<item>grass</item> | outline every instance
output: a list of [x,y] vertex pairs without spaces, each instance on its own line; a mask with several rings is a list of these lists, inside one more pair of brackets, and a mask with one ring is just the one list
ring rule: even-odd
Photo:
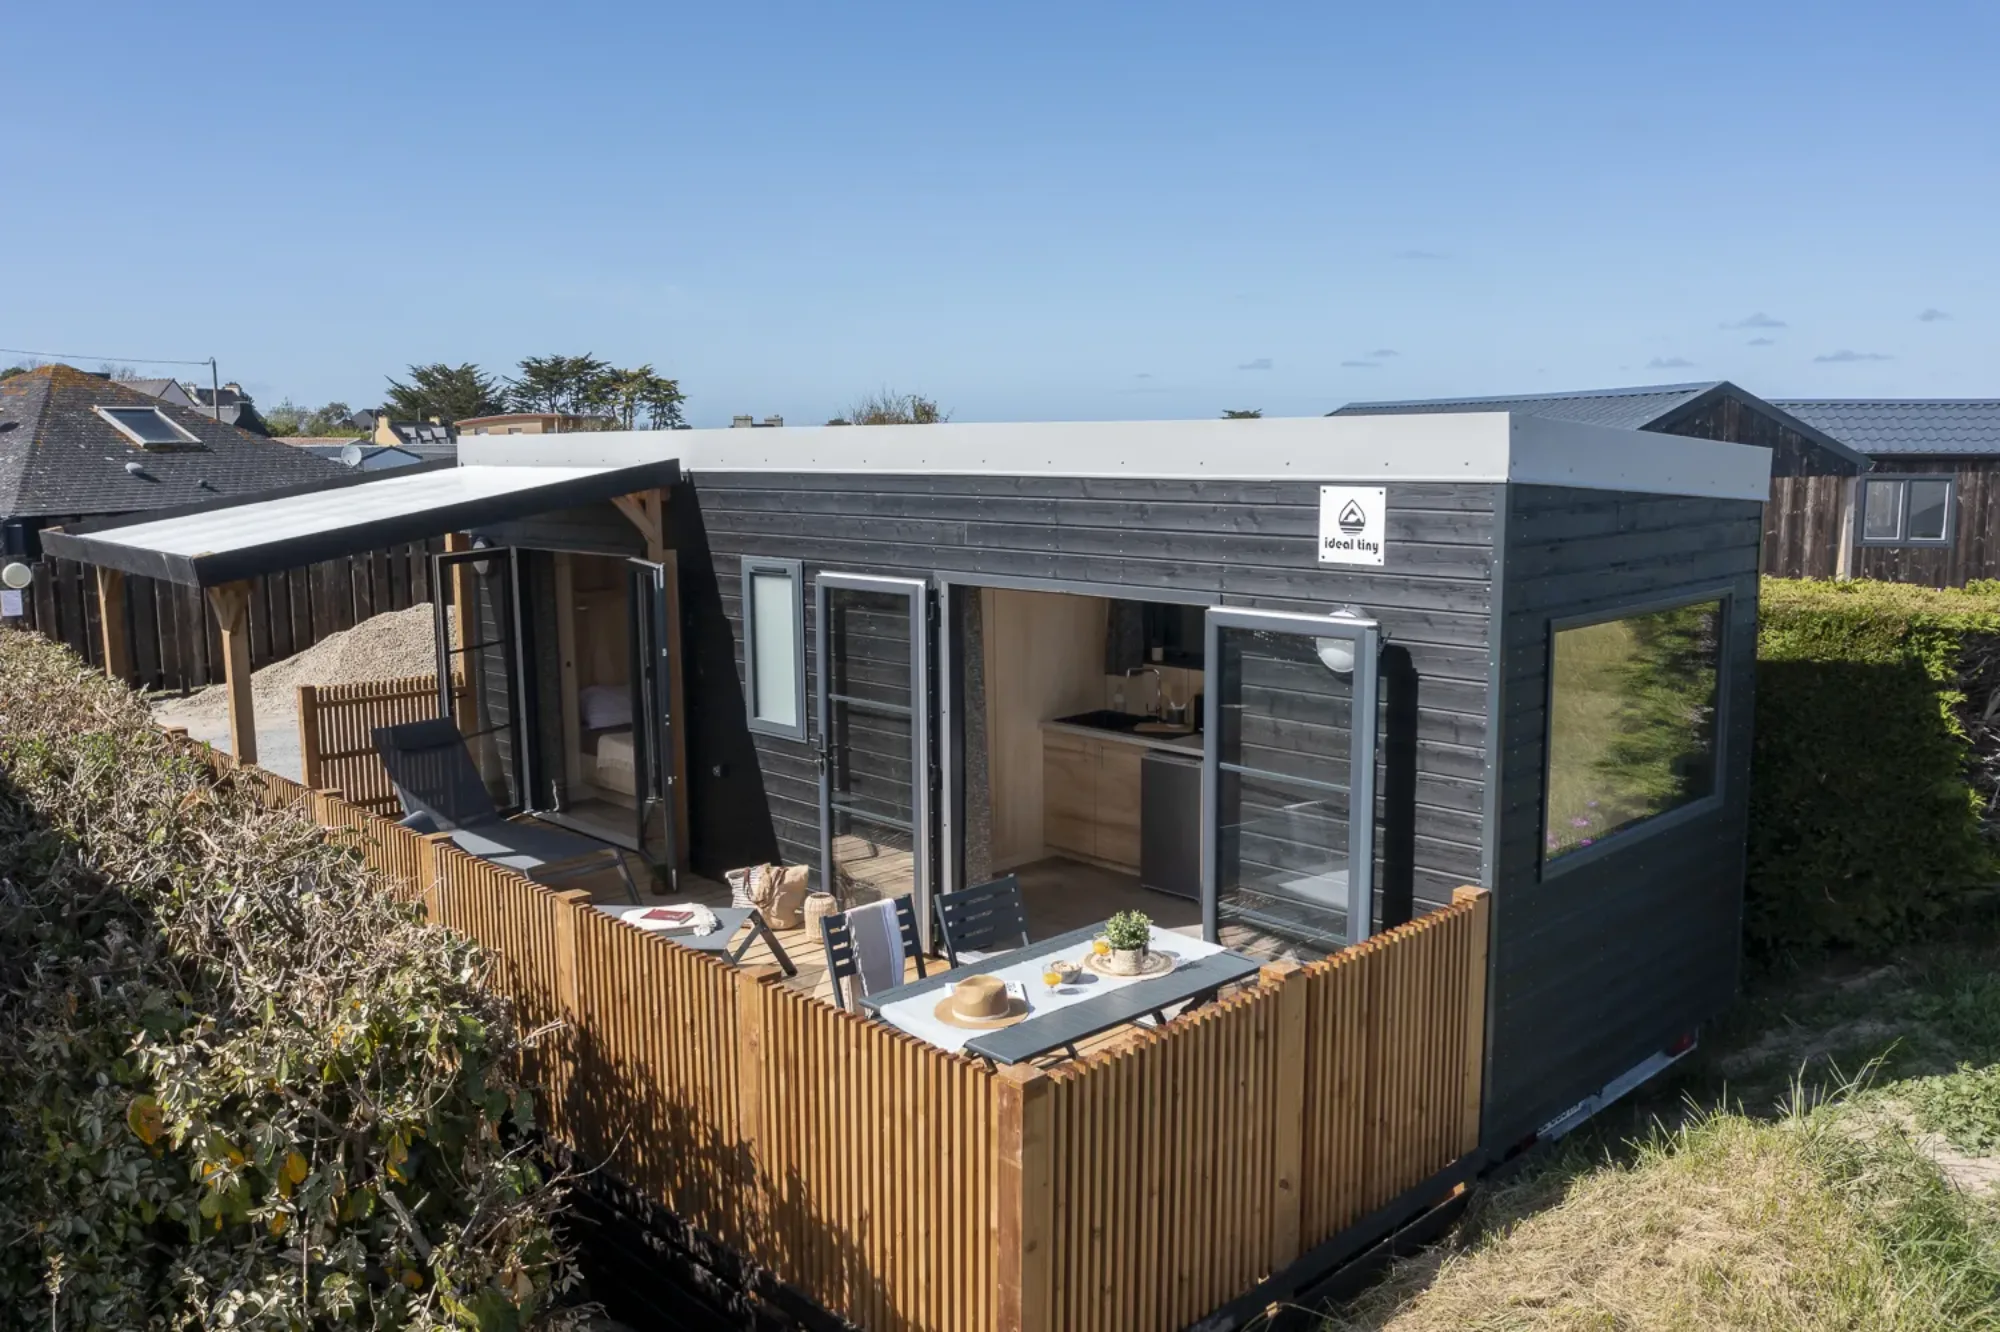
[[1454,1235],[1391,1270],[1357,1300],[1326,1317],[1325,1332],[1424,1332],[1449,1328],[1496,1332],[1704,1328],[1908,1330],[2000,1328],[2000,909],[1989,907],[1957,937],[1904,951],[1886,962],[1826,964],[1763,977],[1699,1051],[1645,1101],[1616,1108],[1552,1157],[1483,1187]]

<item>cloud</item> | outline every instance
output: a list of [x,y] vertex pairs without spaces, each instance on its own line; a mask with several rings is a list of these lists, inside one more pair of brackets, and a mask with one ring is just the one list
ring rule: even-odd
[[1133,376],[1138,379],[1148,379],[1152,378],[1152,372],[1138,372]]
[[1777,345],[1777,340],[1769,337],[1757,337],[1749,340],[1746,345],[1751,346],[1770,346]]
[[1447,258],[1443,253],[1422,249],[1405,249],[1394,253],[1393,258],[1406,261],[1435,261]]
[[1655,357],[1648,364],[1646,368],[1651,369],[1681,369],[1694,367],[1697,363],[1682,357]]
[[1369,357],[1377,360],[1396,357],[1401,354],[1395,349],[1381,348],[1368,353]]
[[1933,307],[1928,307],[1918,314],[1917,319],[1922,322],[1937,322],[1950,320],[1952,316],[1946,311]]
[[1378,368],[1380,363],[1370,360],[1357,360],[1345,360],[1340,363],[1342,367],[1351,368]]
[[1274,363],[1271,357],[1258,357],[1246,362],[1238,364],[1236,368],[1240,371],[1267,371],[1273,369]]
[[1860,352],[1848,349],[1841,349],[1831,353],[1818,355],[1813,358],[1816,363],[1849,363],[1887,361],[1893,359],[1892,355],[1875,352]]
[[1722,323],[1719,327],[1726,330],[1733,329],[1779,329],[1787,327],[1786,322],[1759,311],[1740,320]]

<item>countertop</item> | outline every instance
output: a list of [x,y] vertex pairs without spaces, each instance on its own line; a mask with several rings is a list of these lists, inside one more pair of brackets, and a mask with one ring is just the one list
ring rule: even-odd
[[1039,723],[1044,730],[1055,731],[1108,742],[1131,745],[1151,749],[1171,750],[1199,756],[1204,750],[1204,736],[1199,733],[1176,735],[1147,734],[1080,725],[1050,720]]

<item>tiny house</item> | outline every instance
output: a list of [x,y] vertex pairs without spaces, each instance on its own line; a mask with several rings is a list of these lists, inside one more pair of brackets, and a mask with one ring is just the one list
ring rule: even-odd
[[1488,1147],[1531,1135],[1684,1041],[1731,998],[1737,977],[1757,582],[1769,450],[1496,412],[1254,421],[857,427],[463,438],[461,463],[498,469],[679,464],[652,532],[606,501],[474,527],[482,576],[462,583],[481,605],[467,677],[498,738],[487,757],[520,804],[709,874],[768,859],[805,863],[848,901],[910,893],[928,927],[931,898],[1006,871],[1032,873],[1049,912],[1076,898],[1197,919],[1209,937],[1270,958],[1316,957],[1446,903],[1460,883],[1495,892],[1485,1124]]

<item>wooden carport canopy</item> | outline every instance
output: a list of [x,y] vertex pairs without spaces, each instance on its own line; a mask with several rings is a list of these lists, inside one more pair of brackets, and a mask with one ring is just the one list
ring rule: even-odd
[[[681,478],[678,461],[666,460],[630,466],[460,466],[442,461],[89,523],[68,530],[50,528],[41,535],[46,554],[96,566],[106,673],[122,680],[130,671],[130,649],[125,637],[124,578],[134,574],[204,589],[222,634],[232,752],[244,764],[257,761],[248,628],[250,579],[270,573],[580,505],[612,501],[644,534],[650,558],[671,565],[665,518],[665,491]],[[670,663],[674,685],[680,681],[677,607],[669,603]],[[671,704],[678,717],[679,688]]]

